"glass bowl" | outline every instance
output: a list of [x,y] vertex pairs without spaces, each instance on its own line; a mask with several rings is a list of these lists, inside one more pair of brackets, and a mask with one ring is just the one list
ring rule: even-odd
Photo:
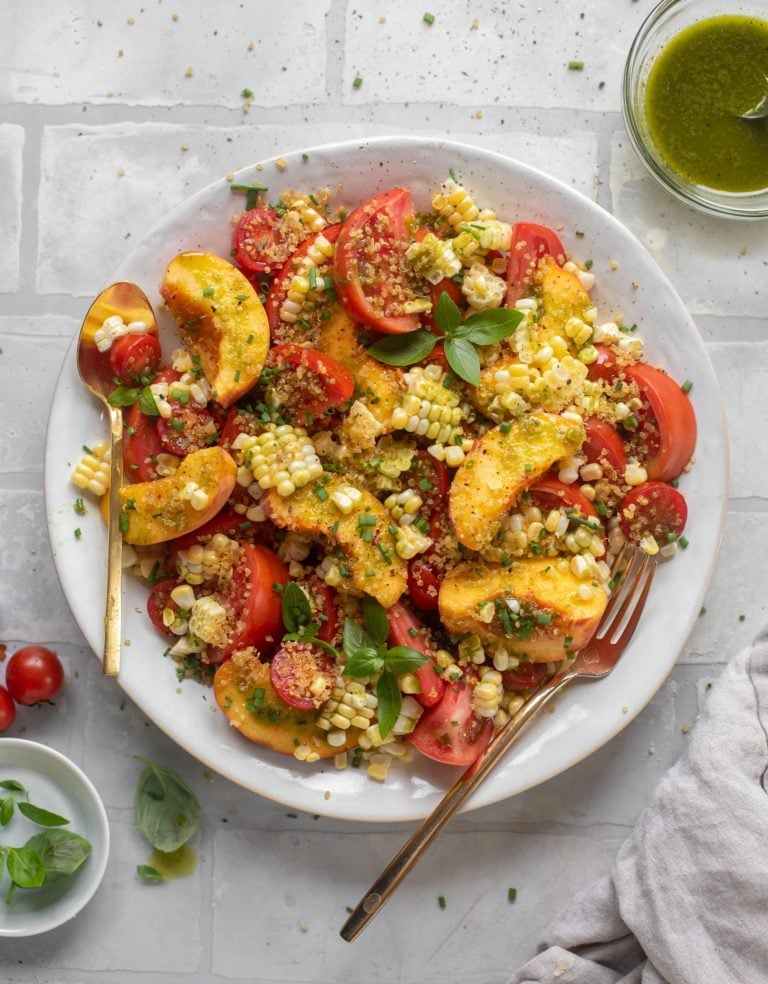
[[[631,46],[625,66],[622,105],[625,125],[634,148],[652,175],[679,200],[700,211],[717,216],[745,219],[768,218],[768,184],[762,189],[746,192],[726,192],[692,182],[669,166],[662,157],[651,137],[645,113],[645,95],[649,74],[656,58],[667,42],[691,25],[705,19],[722,15],[741,15],[768,21],[768,2],[764,0],[730,0],[727,4],[720,0],[663,0],[651,12],[642,25]],[[764,122],[753,125],[765,126]]]

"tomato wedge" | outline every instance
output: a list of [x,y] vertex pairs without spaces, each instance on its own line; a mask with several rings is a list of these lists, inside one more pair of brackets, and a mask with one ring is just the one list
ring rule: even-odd
[[[158,436],[164,450],[168,453],[183,457],[194,451],[208,447],[216,441],[218,429],[214,417],[207,408],[190,401],[183,405],[178,399],[172,398],[167,401],[172,409],[172,416],[167,419],[163,417],[157,417],[157,428]],[[173,390],[171,386],[168,396],[172,396]]]
[[697,434],[696,419],[690,399],[675,380],[661,371],[647,364],[637,364],[624,369],[626,380],[636,383],[641,399],[649,406],[653,419],[645,419],[636,435],[649,453],[644,464],[650,480],[667,481],[678,476],[689,462],[695,449]]
[[230,450],[232,444],[239,434],[244,433],[255,437],[263,430],[262,426],[255,415],[234,405],[230,410],[223,425],[218,442],[220,446]]
[[181,583],[176,577],[168,576],[156,582],[147,600],[147,613],[153,625],[162,633],[171,637],[176,636],[167,625],[163,622],[163,613],[166,608],[170,608],[175,612],[180,611],[179,607],[170,597],[170,593]]
[[154,417],[149,417],[141,412],[138,403],[125,410],[124,424],[123,455],[125,477],[132,482],[144,482],[153,480],[159,477],[156,468],[157,456],[165,451],[159,437]]
[[284,258],[276,260],[273,257],[277,241],[276,227],[277,217],[275,210],[267,206],[262,206],[243,213],[236,227],[233,238],[233,246],[237,263],[245,270],[254,273],[261,273],[268,270],[277,263],[282,263]]
[[438,610],[439,593],[441,581],[434,566],[427,560],[422,557],[416,557],[408,563],[407,588],[410,599],[414,606],[423,611],[434,611]]
[[597,357],[595,361],[588,366],[588,378],[593,381],[597,380],[610,381],[615,377],[619,370],[616,353],[611,347],[601,343],[594,346],[597,352]]
[[312,711],[320,707],[328,698],[334,685],[336,676],[334,660],[316,647],[306,642],[290,641],[283,644],[270,661],[270,681],[278,696],[288,705],[298,710]]
[[144,377],[153,377],[160,366],[162,356],[160,342],[154,334],[128,334],[116,339],[111,346],[109,352],[110,365],[113,372],[123,384],[130,386]]
[[523,222],[513,225],[511,246],[508,256],[506,306],[514,306],[517,300],[531,292],[533,277],[540,259],[546,255],[550,255],[561,266],[566,262],[565,250],[561,241],[554,231],[545,226],[534,223]]
[[431,759],[450,765],[467,766],[473,763],[489,744],[493,731],[492,719],[479,717],[472,708],[472,688],[462,681],[458,681],[445,687],[442,697],[439,702],[425,711],[417,723],[415,729],[407,738],[418,750]]
[[397,312],[403,301],[402,293],[407,292],[404,281],[410,276],[404,254],[407,238],[407,218],[414,213],[410,188],[395,188],[370,199],[351,213],[344,222],[338,237],[334,261],[337,294],[341,303],[351,317],[381,333],[396,334],[414,331],[419,327],[419,317]]
[[306,583],[313,612],[313,620],[321,622],[316,635],[319,640],[329,643],[333,643],[338,633],[340,619],[338,606],[336,598],[337,594],[335,589],[317,576],[313,575],[308,578]]
[[543,509],[572,509],[586,517],[599,517],[592,503],[580,490],[577,485],[564,483],[554,478],[544,477],[539,479],[530,486],[528,492],[536,505]]
[[526,691],[537,685],[546,674],[547,664],[543,663],[520,662],[516,668],[502,671],[502,683],[505,690],[516,692]]
[[230,615],[232,627],[226,646],[211,648],[211,662],[221,662],[229,657],[237,650],[253,646],[263,655],[269,653],[275,648],[283,634],[282,609],[280,595],[274,589],[274,584],[285,584],[289,579],[287,567],[270,549],[260,545],[246,543],[241,546],[241,555],[235,567],[232,586],[227,596],[222,603]]
[[339,408],[352,396],[355,386],[354,380],[348,369],[335,359],[318,350],[294,344],[276,345],[268,352],[266,365],[280,371],[275,384],[281,397],[286,396],[286,403],[293,409],[317,417],[332,408]]
[[618,512],[622,530],[627,539],[637,541],[648,533],[663,545],[668,539],[679,537],[684,530],[687,518],[687,504],[681,493],[665,482],[651,481],[632,489],[621,501]]
[[445,683],[435,670],[432,655],[427,647],[423,626],[412,612],[403,605],[397,603],[386,611],[389,621],[389,645],[403,645],[414,649],[428,657],[431,661],[416,669],[415,674],[422,691],[414,695],[419,703],[426,707],[431,707],[440,700],[445,688]]
[[589,462],[606,463],[617,472],[619,476],[623,476],[627,459],[623,440],[614,427],[606,421],[597,417],[587,417],[584,421],[586,436],[582,449]]
[[265,306],[270,329],[273,333],[280,324],[280,309],[286,297],[289,286],[302,261],[321,235],[330,243],[335,243],[341,229],[341,224],[337,224],[326,227],[322,232],[307,239],[290,255],[272,281]]

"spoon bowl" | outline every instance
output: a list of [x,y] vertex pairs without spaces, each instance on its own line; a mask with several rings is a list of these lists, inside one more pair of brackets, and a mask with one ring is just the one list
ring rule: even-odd
[[111,285],[101,292],[91,305],[82,323],[77,348],[77,365],[79,374],[83,382],[96,398],[103,402],[109,416],[111,441],[111,467],[109,496],[107,590],[104,625],[105,633],[103,668],[105,675],[116,675],[119,671],[121,644],[122,535],[119,527],[120,505],[120,490],[123,482],[122,409],[109,404],[109,397],[116,386],[108,352],[100,352],[96,342],[96,334],[108,317],[119,315],[125,324],[142,321],[150,333],[157,333],[156,320],[150,303],[143,291],[135,283],[119,282]]

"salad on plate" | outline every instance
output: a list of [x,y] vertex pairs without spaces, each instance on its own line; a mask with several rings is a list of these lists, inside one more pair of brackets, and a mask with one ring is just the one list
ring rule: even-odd
[[[628,544],[669,557],[685,546],[686,503],[677,481],[691,465],[697,435],[689,384],[644,361],[639,327],[600,313],[589,295],[595,280],[578,238],[570,251],[552,228],[495,214],[451,173],[420,212],[407,186],[380,192],[349,211],[326,188],[284,192],[272,203],[259,185],[232,185],[247,207],[235,220],[231,257],[189,251],[170,258],[160,290],[182,344],[163,354],[154,324],[110,316],[96,332],[95,343],[115,376],[114,404],[125,408],[124,486],[120,519],[128,567],[148,585],[147,615],[166,640],[165,655],[179,674],[213,686],[217,705],[245,738],[308,764],[330,758],[338,769],[362,765],[378,781],[416,752],[449,765],[469,765],[538,684],[590,641],[612,590],[612,572]],[[103,498],[109,479],[106,443],[94,442],[71,475],[78,489]]]

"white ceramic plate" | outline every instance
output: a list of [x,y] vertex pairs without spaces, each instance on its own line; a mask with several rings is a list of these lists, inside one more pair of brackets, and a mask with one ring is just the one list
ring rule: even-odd
[[[91,854],[79,871],[48,886],[32,890],[16,890],[11,907],[0,901],[0,936],[19,937],[36,935],[58,927],[76,915],[92,897],[102,880],[108,859],[110,838],[106,812],[96,789],[82,771],[70,760],[60,753],[42,744],[22,739],[0,738],[0,780],[17,780],[28,790],[30,802],[70,819],[70,824],[59,829],[75,832],[91,842]],[[18,846],[43,829],[24,817],[16,810],[9,824],[2,829],[3,843]],[[7,874],[2,880],[2,891],[4,896],[9,884]],[[7,796],[6,790],[0,790],[0,795]]]
[[[400,184],[412,187],[417,207],[427,207],[433,191],[452,166],[482,205],[494,208],[501,218],[533,220],[555,228],[576,258],[592,257],[598,282],[594,294],[603,322],[621,310],[627,323],[636,322],[646,343],[648,360],[665,366],[677,380],[694,380],[692,395],[700,427],[696,466],[680,483],[689,505],[689,548],[658,572],[645,616],[631,646],[613,675],[600,683],[573,687],[558,703],[557,712],[538,721],[472,799],[469,808],[492,803],[540,783],[582,760],[625,727],[652,697],[670,671],[700,609],[718,549],[726,503],[727,443],[721,400],[714,373],[699,334],[675,292],[648,253],[624,227],[596,204],[552,178],[498,154],[456,143],[399,137],[336,144],[286,155],[284,171],[268,160],[261,171],[243,169],[236,180],[268,184],[273,190],[343,185],[340,200],[352,206],[374,193]],[[132,641],[122,655],[121,686],[162,729],[209,767],[255,792],[311,813],[365,821],[401,821],[425,816],[456,777],[456,771],[419,757],[407,768],[393,768],[385,785],[370,781],[363,770],[304,765],[249,743],[228,725],[207,691],[191,681],[178,685],[172,665],[161,657],[165,645],[144,614],[146,589],[128,577],[124,593],[124,637]],[[47,440],[45,486],[49,534],[59,577],[75,618],[96,654],[103,651],[102,629],[106,547],[105,530],[95,507],[84,517],[75,516],[72,506],[75,493],[67,478],[83,444],[107,433],[104,415],[77,379],[73,346],[67,355],[52,403]],[[232,214],[244,206],[223,179],[207,187],[176,209],[137,246],[113,277],[137,282],[155,304],[165,264],[179,251],[202,249],[229,256]],[[174,347],[174,333],[166,314],[158,312],[165,352]],[[84,532],[79,542],[72,535],[78,524]]]

